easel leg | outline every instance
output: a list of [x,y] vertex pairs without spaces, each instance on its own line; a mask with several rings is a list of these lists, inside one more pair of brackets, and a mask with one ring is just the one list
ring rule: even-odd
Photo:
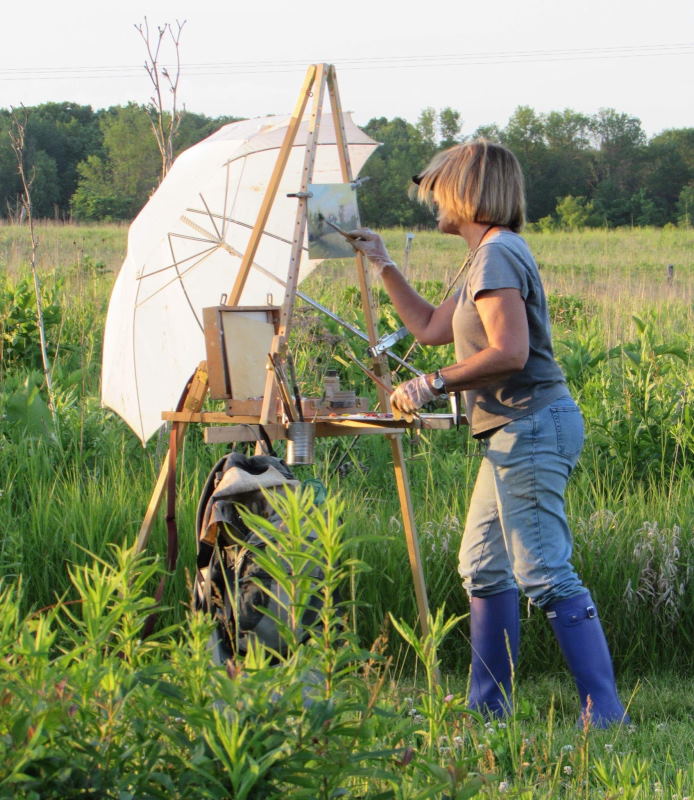
[[399,498],[408,553],[413,578],[416,599],[422,634],[426,636],[429,632],[428,625],[429,608],[423,569],[416,531],[408,476],[405,465],[405,461],[401,435],[396,436],[389,436],[392,452],[396,484]]
[[[140,553],[145,549],[159,508],[166,488],[170,457],[170,450],[167,450],[158,478],[139,532],[136,544],[136,552]],[[196,412],[201,411],[208,386],[206,363],[202,361],[186,389],[181,405],[185,411]],[[187,428],[187,423],[180,423],[176,439],[176,448],[180,448],[183,442]]]

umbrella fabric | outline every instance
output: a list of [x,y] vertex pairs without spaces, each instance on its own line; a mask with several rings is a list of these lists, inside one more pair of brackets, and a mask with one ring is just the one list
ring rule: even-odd
[[[229,124],[180,155],[164,180],[129,228],[127,256],[114,284],[105,327],[102,369],[102,403],[119,414],[145,443],[162,424],[161,412],[174,408],[187,379],[205,355],[201,309],[220,304],[223,295],[231,290],[291,117],[262,118]],[[282,304],[299,201],[286,195],[300,191],[309,121],[304,121],[299,129],[239,304],[250,305]],[[332,114],[322,114],[313,177],[313,183],[338,183],[342,180]],[[357,174],[377,144],[343,114],[353,175]],[[306,233],[299,275],[300,282],[321,262],[308,260]]]

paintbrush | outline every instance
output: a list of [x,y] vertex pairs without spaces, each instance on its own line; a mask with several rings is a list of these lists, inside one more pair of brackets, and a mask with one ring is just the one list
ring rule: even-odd
[[273,354],[269,353],[268,357],[273,369],[273,372],[278,389],[285,414],[290,422],[295,421],[288,389],[286,384],[283,372],[279,364],[275,359]]
[[351,234],[342,229],[324,217],[323,214],[319,212],[318,217],[319,222],[323,222],[332,228],[341,235],[349,241],[352,242],[356,240],[360,240],[361,237]]
[[[359,368],[378,386],[390,396],[394,390],[356,357],[353,353],[347,352],[347,355],[354,364]],[[403,419],[407,422],[411,422],[420,416],[415,412],[404,412],[392,406],[392,413],[395,420]]]
[[287,353],[287,360],[290,376],[292,383],[292,389],[294,396],[298,414],[299,421],[303,423],[304,419],[302,404],[295,368],[294,361],[291,353]]

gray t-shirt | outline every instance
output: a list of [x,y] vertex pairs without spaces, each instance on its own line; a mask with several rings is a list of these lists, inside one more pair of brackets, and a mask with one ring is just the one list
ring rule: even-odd
[[525,241],[519,235],[509,231],[499,231],[484,241],[473,258],[452,318],[453,334],[457,361],[465,360],[488,346],[488,340],[474,300],[481,291],[517,287],[525,303],[529,330],[529,357],[525,367],[497,384],[463,392],[465,400],[468,420],[474,436],[479,436],[511,421],[541,408],[568,392],[564,376],[553,355],[547,302],[535,261]]

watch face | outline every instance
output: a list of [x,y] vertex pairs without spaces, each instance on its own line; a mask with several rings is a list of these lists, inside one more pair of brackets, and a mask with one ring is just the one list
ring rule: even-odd
[[439,392],[442,393],[445,391],[445,383],[443,379],[439,374],[432,380],[432,387]]

